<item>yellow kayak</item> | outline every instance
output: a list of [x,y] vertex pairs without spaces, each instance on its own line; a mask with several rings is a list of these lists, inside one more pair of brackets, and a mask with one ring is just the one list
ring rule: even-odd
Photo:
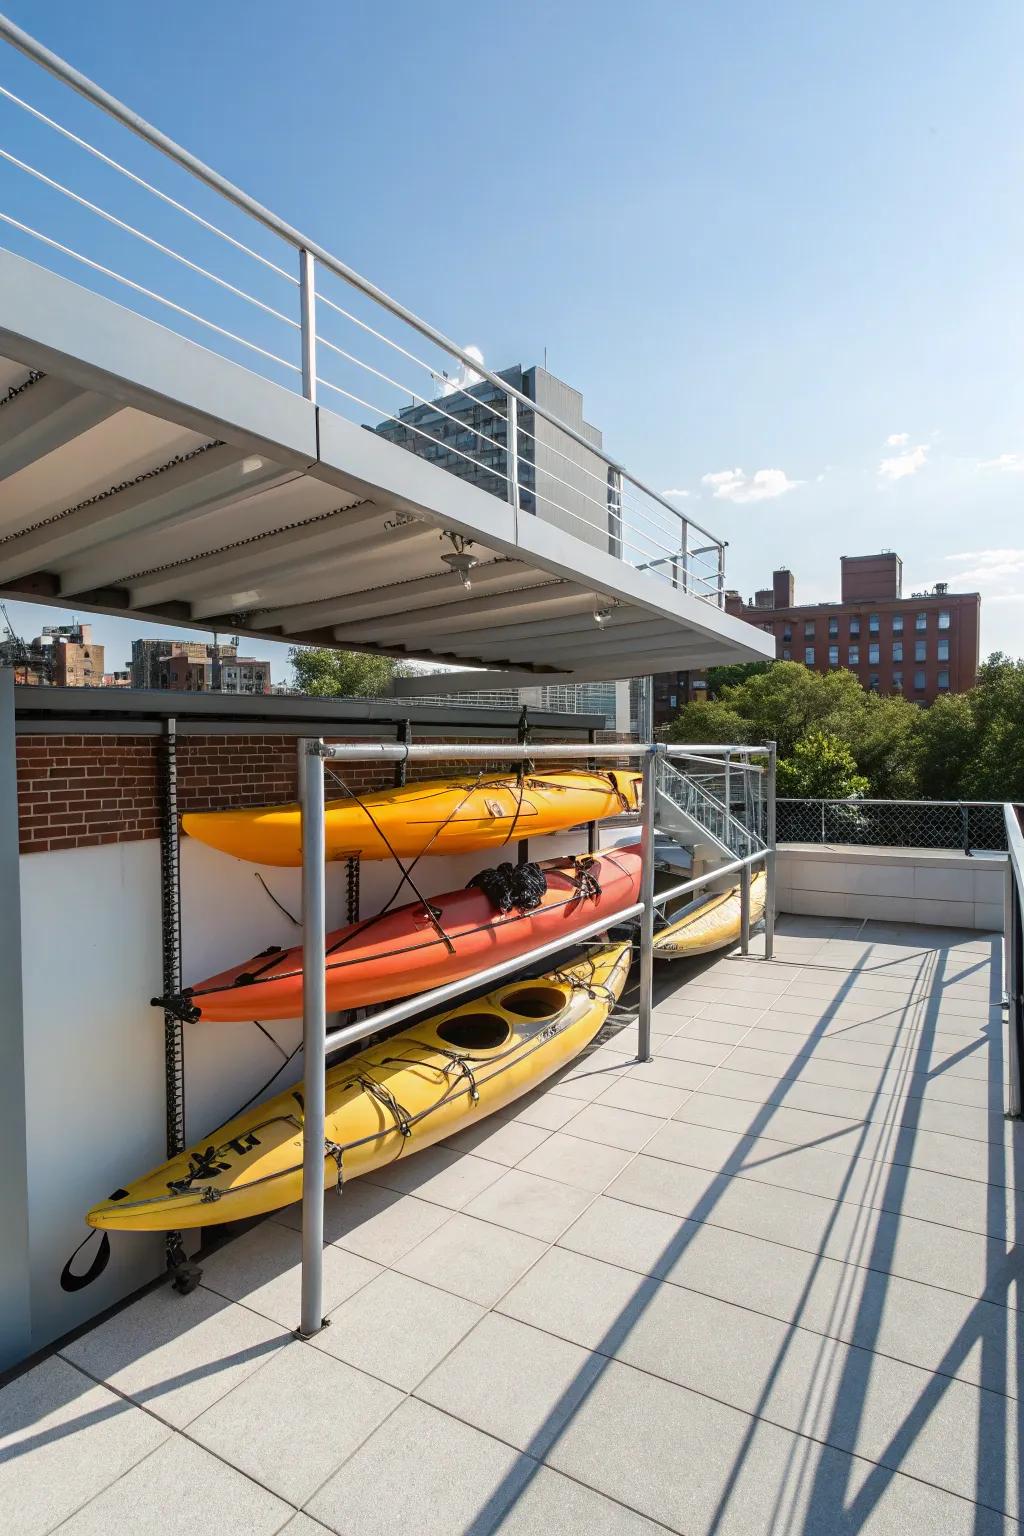
[[[327,1072],[324,1171],[324,1188],[410,1156],[514,1101],[577,1056],[597,1035],[624,986],[632,958],[629,944],[617,944],[565,969],[530,980],[515,982],[416,1025],[351,1057]],[[302,1084],[234,1118],[190,1149],[98,1203],[85,1218],[92,1227],[125,1230],[181,1230],[253,1217],[302,1198]]]
[[[704,954],[739,941],[741,924],[739,884],[692,907],[684,916],[655,933],[653,947],[655,958],[674,958]],[[751,925],[760,920],[764,913],[766,894],[766,876],[761,871],[751,879],[750,912]]]
[[[496,847],[516,839],[541,835],[639,807],[641,774],[628,771],[571,771],[527,774],[521,784],[515,774],[485,774],[424,781],[329,802],[325,814],[326,857],[332,861],[355,855],[372,860],[433,854],[452,854]],[[239,858],[270,865],[297,866],[301,864],[300,805],[287,805],[185,814],[181,826],[191,837]]]

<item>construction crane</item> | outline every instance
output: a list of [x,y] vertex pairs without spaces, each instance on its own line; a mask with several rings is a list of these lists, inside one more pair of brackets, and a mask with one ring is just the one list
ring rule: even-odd
[[31,673],[39,682],[50,682],[52,678],[52,655],[48,654],[50,647],[43,653],[38,653],[16,632],[5,604],[0,601],[0,617],[7,638],[0,641],[0,663],[11,666],[15,670],[17,682],[29,683]]

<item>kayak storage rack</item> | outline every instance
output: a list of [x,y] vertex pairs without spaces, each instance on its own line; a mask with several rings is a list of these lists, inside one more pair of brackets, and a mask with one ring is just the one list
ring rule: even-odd
[[[662,743],[590,743],[584,748],[568,743],[470,744],[356,743],[328,744],[320,737],[302,737],[297,741],[302,857],[303,989],[302,1008],[304,1079],[301,1304],[298,1337],[310,1338],[323,1328],[323,1284],[325,1065],[327,1055],[424,1011],[444,1008],[464,994],[495,982],[569,948],[564,936],[466,977],[394,1003],[328,1033],[326,995],[325,763],[387,762],[404,771],[410,762],[450,761],[453,756],[470,763],[526,763],[538,759],[570,761],[626,758],[640,761],[642,772],[641,846],[643,866],[639,901],[614,915],[615,925],[638,918],[640,962],[638,1014],[638,1060],[651,1060],[654,912],[662,903],[693,892],[726,875],[738,874],[741,893],[741,952],[749,952],[751,869],[762,864],[766,872],[765,959],[772,959],[775,903],[775,746],[701,746],[696,749],[705,762],[751,765],[751,758],[765,758],[765,846],[655,894],[654,886],[657,767],[673,758],[694,758],[694,748]],[[572,944],[597,936],[610,926],[607,915],[573,933]]]

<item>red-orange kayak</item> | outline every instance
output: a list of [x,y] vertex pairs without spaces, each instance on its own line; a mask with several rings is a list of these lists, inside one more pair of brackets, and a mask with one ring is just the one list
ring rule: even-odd
[[[559,858],[541,863],[548,884],[539,907],[499,912],[480,888],[465,888],[431,898],[430,912],[418,901],[327,935],[327,1009],[347,1009],[399,998],[472,975],[475,971],[526,952],[537,945],[564,936],[567,942],[583,926],[605,915],[610,920],[638,899],[641,859],[638,845],[606,851],[590,859]],[[286,951],[273,948],[186,990],[174,1003],[185,1018],[224,1021],[294,1018],[302,1014],[302,952],[298,945]]]

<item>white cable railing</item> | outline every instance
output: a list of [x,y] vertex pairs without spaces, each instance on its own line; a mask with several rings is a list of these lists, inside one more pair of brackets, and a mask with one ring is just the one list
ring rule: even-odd
[[469,478],[524,513],[551,521],[684,592],[724,605],[724,544],[634,476],[577,430],[206,165],[0,15],[9,78],[0,88],[0,198],[0,221],[10,248],[164,323],[316,401],[319,388],[329,395],[332,407],[462,478]]

